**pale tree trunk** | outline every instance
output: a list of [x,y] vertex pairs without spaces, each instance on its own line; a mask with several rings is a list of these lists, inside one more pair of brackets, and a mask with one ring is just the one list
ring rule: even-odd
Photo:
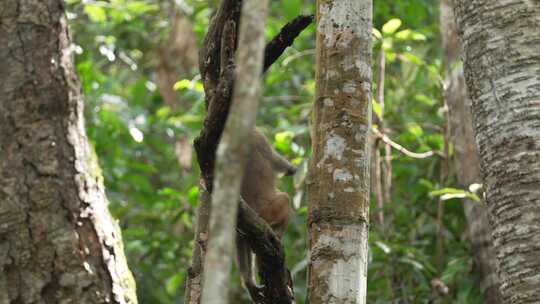
[[[457,179],[462,188],[468,189],[471,184],[481,184],[479,161],[477,155],[472,126],[471,107],[471,102],[467,94],[465,82],[459,56],[459,44],[458,37],[451,0],[440,0],[440,23],[443,46],[443,62],[446,70],[444,95],[449,111],[449,125],[451,132],[451,139],[454,146],[454,165]],[[496,269],[496,262],[487,213],[487,207],[484,201],[478,203],[468,199],[464,199],[464,209],[468,224],[468,232],[472,247],[472,253],[481,278],[480,286],[485,303],[496,304],[502,302],[499,290],[499,281]]]
[[178,94],[174,89],[174,84],[182,77],[187,78],[196,69],[198,61],[198,50],[196,38],[192,25],[187,16],[176,3],[176,1],[169,1],[170,10],[172,10],[169,17],[170,29],[168,38],[162,42],[160,46],[156,48],[156,64],[155,68],[158,87],[165,104],[174,109],[181,105],[178,99]]
[[368,0],[318,0],[317,6],[316,61],[316,95],[312,136],[312,156],[309,170],[308,195],[309,201],[308,224],[310,259],[308,269],[308,300],[310,304],[329,303],[366,303],[368,249],[368,217],[370,181],[369,142],[369,133],[371,122],[371,56],[372,2]]
[[531,0],[455,0],[455,14],[463,49],[464,69],[468,92],[472,100],[472,116],[489,214],[500,275],[504,303],[540,303],[540,52],[540,2]]
[[[171,109],[177,111],[186,111],[186,106],[185,101],[179,98],[179,94],[174,88],[175,83],[180,80],[192,77],[196,69],[198,61],[198,50],[196,38],[193,27],[186,14],[175,0],[169,0],[167,4],[163,7],[170,10],[169,17],[170,28],[168,37],[155,50],[156,61],[155,66],[155,70],[157,86],[165,104]],[[180,168],[184,170],[192,170],[192,159],[193,151],[191,142],[186,134],[178,134],[174,146],[175,155]]]
[[136,303],[134,282],[125,259],[119,227],[109,213],[100,171],[84,131],[83,106],[73,65],[64,12],[64,3],[60,0],[3,0],[0,4],[0,167],[0,303]]
[[260,80],[263,69],[263,64],[265,43],[264,37],[268,0],[244,0],[241,11],[238,49],[236,61],[234,93],[229,115],[217,150],[215,174],[212,197],[208,249],[205,262],[204,279],[202,299],[202,304],[224,304],[229,303],[228,296],[230,281],[230,273],[236,233],[236,222],[241,186],[244,170],[251,147],[245,143],[250,141],[250,136],[254,127],[258,101],[260,93]]

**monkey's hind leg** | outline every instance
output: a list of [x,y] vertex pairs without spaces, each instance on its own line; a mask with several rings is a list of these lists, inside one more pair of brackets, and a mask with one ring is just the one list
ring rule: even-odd
[[241,276],[242,282],[244,286],[248,291],[252,299],[256,299],[260,298],[261,294],[261,287],[257,286],[255,282],[253,268],[252,252],[250,247],[247,241],[241,236],[237,234],[236,241],[237,252],[236,253],[238,269]]
[[280,240],[281,240],[287,228],[288,223],[291,210],[289,206],[289,197],[287,193],[283,192],[277,192],[274,198],[271,203],[271,206],[273,210],[273,220],[269,223]]

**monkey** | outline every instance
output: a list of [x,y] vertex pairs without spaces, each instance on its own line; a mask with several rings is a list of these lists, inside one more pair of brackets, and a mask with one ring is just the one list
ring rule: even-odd
[[[251,151],[248,158],[241,187],[241,196],[254,211],[270,225],[280,240],[285,232],[288,223],[290,212],[289,201],[289,197],[287,193],[278,191],[275,187],[275,183],[276,173],[284,173],[288,176],[295,175],[297,168],[277,152],[273,148],[260,130],[255,127],[251,133]],[[257,295],[260,289],[255,283],[252,262],[252,251],[247,241],[242,236],[237,235],[236,241],[237,255],[237,262],[242,281],[245,287],[253,298]]]

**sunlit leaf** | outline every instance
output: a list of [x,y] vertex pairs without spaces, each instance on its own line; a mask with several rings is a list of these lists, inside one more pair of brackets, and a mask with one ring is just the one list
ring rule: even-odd
[[412,35],[412,39],[418,41],[425,41],[427,39],[426,36],[420,33],[414,32]]
[[166,291],[170,294],[172,295],[173,294],[182,286],[182,283],[184,279],[184,273],[178,272],[167,281],[166,287]]
[[408,264],[412,266],[418,270],[424,270],[424,266],[419,262],[415,260],[408,258],[404,258],[400,259],[400,261],[406,264]]
[[453,188],[445,188],[429,192],[430,196],[439,196],[442,201],[446,200],[458,198],[468,198],[474,201],[478,202],[480,201],[479,197],[475,194],[465,190]]
[[421,138],[424,133],[422,128],[420,125],[413,123],[412,123],[408,125],[407,129],[409,133],[413,134],[416,138]]
[[105,10],[101,5],[89,4],[88,4],[84,6],[84,12],[87,14],[91,21],[96,22],[105,22],[107,18]]
[[418,57],[415,55],[411,53],[406,52],[406,53],[401,54],[400,58],[405,61],[407,61],[417,65],[419,65],[423,64],[422,60]]
[[374,28],[372,28],[372,35],[373,35],[375,39],[379,40],[382,39],[382,35],[380,31],[378,29]]
[[170,107],[166,106],[159,108],[156,112],[156,116],[161,119],[163,119],[170,115],[171,111]]
[[289,151],[291,149],[290,147],[291,141],[295,134],[291,131],[283,131],[285,132],[280,132],[275,134],[274,138],[275,142],[275,147],[279,150],[285,152]]
[[154,4],[150,4],[142,1],[136,1],[130,0],[125,7],[129,12],[136,14],[141,14],[150,12],[158,9],[158,6]]
[[383,33],[389,35],[394,34],[397,30],[402,25],[402,21],[400,19],[394,18],[395,19],[391,19],[383,25],[382,30]]
[[187,197],[189,202],[191,206],[196,206],[198,201],[199,189],[197,186],[194,186],[189,189]]
[[474,183],[470,185],[469,186],[469,191],[473,193],[477,193],[479,191],[483,188],[483,185],[479,183]]
[[407,40],[411,39],[412,35],[412,31],[410,29],[406,29],[401,31],[400,31],[395,34],[395,37],[398,39],[403,40]]
[[191,87],[191,81],[187,79],[183,79],[179,81],[178,81],[174,84],[173,89],[179,91],[177,90],[189,89],[187,88]]
[[375,242],[375,245],[382,250],[385,254],[389,254],[391,252],[391,248],[387,245],[384,243],[380,241],[376,241],[378,242]]
[[381,105],[374,99],[372,99],[372,105],[373,113],[375,113],[379,119],[382,119],[383,116],[382,109]]

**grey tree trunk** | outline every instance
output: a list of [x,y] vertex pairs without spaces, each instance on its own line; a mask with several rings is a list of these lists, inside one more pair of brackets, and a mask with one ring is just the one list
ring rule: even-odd
[[245,143],[250,141],[250,136],[255,125],[258,100],[260,96],[260,80],[263,68],[265,42],[264,37],[268,0],[243,0],[240,22],[239,41],[236,62],[234,93],[229,115],[216,153],[216,165],[211,207],[210,224],[210,235],[204,268],[204,281],[202,299],[202,304],[224,304],[229,303],[228,296],[230,281],[230,273],[236,235],[236,224],[238,204],[245,165],[246,165],[251,147]]
[[493,237],[501,279],[501,289],[504,303],[540,303],[540,52],[540,2],[535,0],[455,0],[455,14],[463,49],[464,69],[468,91],[472,101],[473,122],[490,219],[493,229]]
[[82,107],[78,83],[73,66],[62,0],[2,0],[0,4],[0,242],[0,303],[136,303],[134,281],[128,269],[123,251],[120,230],[108,210],[100,171],[85,134]]
[[[462,188],[467,189],[470,185],[481,182],[479,162],[477,154],[472,126],[471,107],[471,102],[467,94],[463,70],[460,64],[458,37],[451,0],[440,0],[440,22],[443,45],[443,62],[446,70],[444,95],[449,111],[449,125],[451,132],[451,140],[454,146],[454,165],[457,179]],[[496,262],[488,218],[487,207],[484,201],[479,203],[466,199],[464,203],[464,209],[468,224],[468,232],[471,243],[476,266],[479,270],[481,279],[480,286],[485,303],[497,304],[503,302],[499,290],[499,280],[496,268]]]
[[308,300],[310,304],[331,303],[366,303],[368,249],[368,216],[370,183],[369,134],[371,123],[371,54],[372,4],[371,0],[318,0],[317,5],[316,59],[316,99],[314,103],[314,117],[312,133],[312,156],[309,169],[310,175],[308,185],[308,226],[310,259],[308,269]]

